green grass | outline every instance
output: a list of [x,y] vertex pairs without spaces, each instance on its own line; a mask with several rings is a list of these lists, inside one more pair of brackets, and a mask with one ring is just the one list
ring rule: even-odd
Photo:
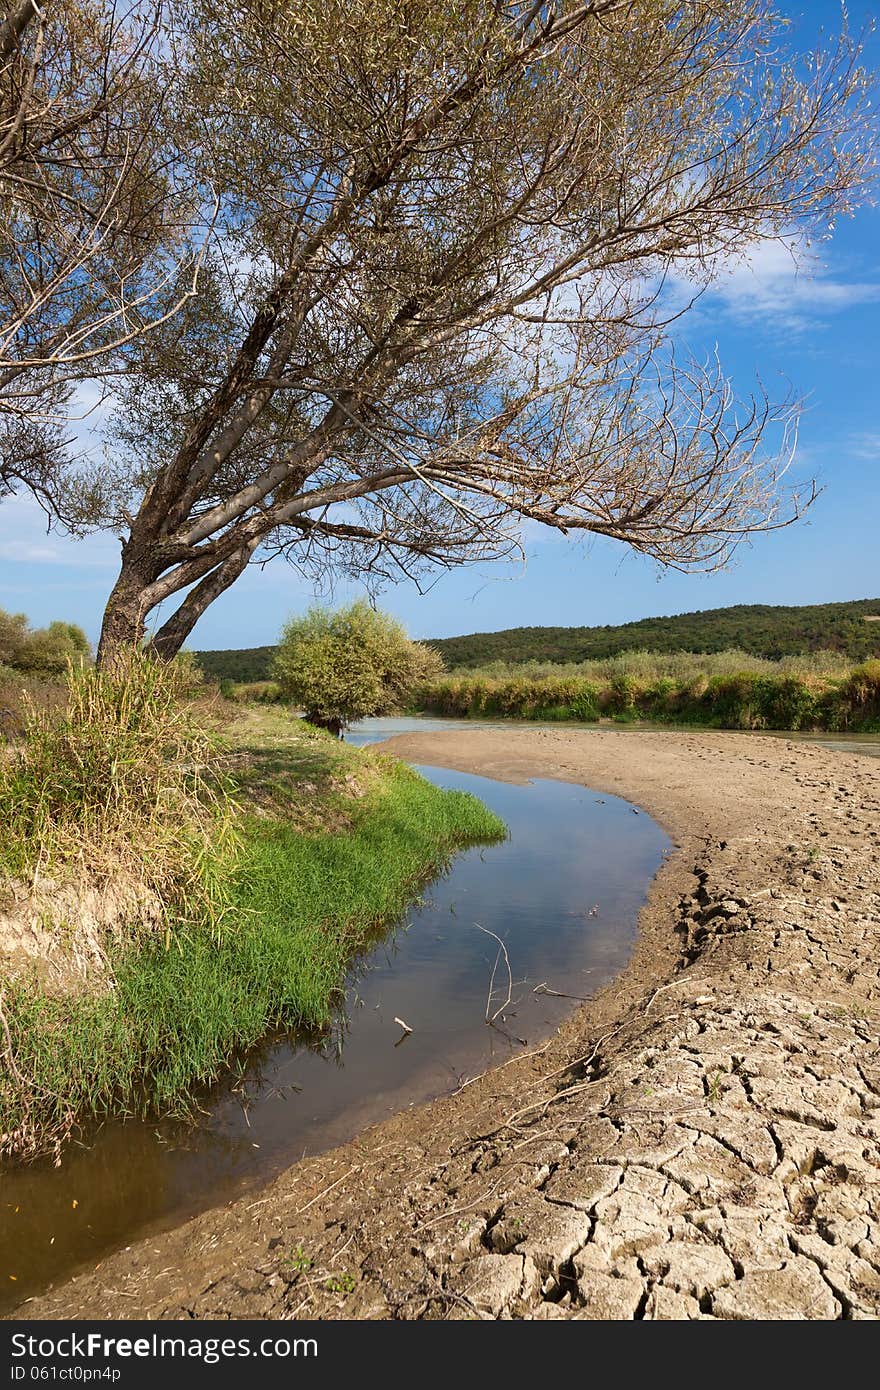
[[317,1030],[330,1024],[351,959],[402,913],[427,881],[440,872],[456,848],[503,837],[504,825],[469,794],[439,791],[404,765],[344,746],[288,720],[254,717],[236,739],[243,762],[236,778],[254,808],[238,824],[241,845],[233,887],[234,907],[219,937],[209,923],[178,928],[168,949],[161,939],[142,941],[115,960],[116,989],[98,996],[51,998],[30,978],[6,983],[3,1003],[20,1083],[8,1069],[0,1079],[0,1130],[7,1153],[57,1147],[77,1124],[111,1115],[184,1112],[195,1090],[220,1076],[231,1059],[275,1028]]

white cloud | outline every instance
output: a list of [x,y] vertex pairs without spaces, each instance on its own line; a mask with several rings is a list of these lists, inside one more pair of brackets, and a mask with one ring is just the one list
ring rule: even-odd
[[55,547],[47,545],[36,545],[26,541],[12,540],[8,541],[0,541],[0,558],[13,561],[19,561],[27,563],[43,563],[52,564],[65,563],[64,558]]
[[755,243],[743,257],[729,262],[707,292],[706,301],[718,304],[734,319],[743,323],[759,323],[789,332],[801,332],[820,325],[827,316],[880,300],[880,282],[832,275],[828,267],[802,243],[791,237],[781,240]]
[[98,427],[104,424],[117,403],[116,399],[103,382],[92,379],[78,384],[71,402],[71,420],[88,421],[91,426]]
[[33,564],[71,567],[77,569],[100,569],[112,572],[119,564],[119,542],[112,536],[100,535],[77,540],[57,531],[48,531],[46,515],[33,499],[24,494],[0,501],[0,560],[10,564]]
[[868,461],[880,461],[880,432],[861,432],[851,436],[848,446],[848,452],[857,459]]

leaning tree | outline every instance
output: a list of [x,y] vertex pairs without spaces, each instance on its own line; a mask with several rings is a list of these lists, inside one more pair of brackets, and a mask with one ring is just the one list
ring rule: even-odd
[[788,47],[788,26],[766,0],[459,0],[198,0],[179,9],[169,36],[178,119],[188,132],[175,172],[216,211],[198,294],[128,354],[110,463],[89,481],[90,522],[119,528],[123,564],[104,616],[101,656],[142,639],[151,613],[164,606],[151,642],[162,656],[175,654],[207,607],[254,561],[279,553],[308,574],[336,570],[378,579],[513,551],[525,520],[615,538],[664,565],[707,568],[723,563],[743,536],[789,522],[810,499],[784,489],[788,406],[735,398],[718,365],[675,359],[664,284],[671,273],[695,289],[760,240],[818,227],[852,206],[871,178],[873,135],[857,45],[844,37],[813,55]]

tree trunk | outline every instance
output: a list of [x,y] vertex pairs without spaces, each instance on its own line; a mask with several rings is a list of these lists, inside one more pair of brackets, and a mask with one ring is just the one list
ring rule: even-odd
[[0,61],[7,61],[20,46],[25,32],[36,16],[46,9],[45,0],[39,8],[35,0],[18,0],[15,4],[9,5],[4,21],[0,27]]
[[330,732],[336,737],[342,740],[344,731],[344,723],[340,718],[323,716],[312,711],[306,713],[304,717],[305,721],[314,727]]
[[103,618],[96,659],[99,666],[110,666],[117,654],[126,649],[139,647],[144,637],[144,606],[142,595],[148,581],[129,573],[123,561],[122,571],[109,597]]
[[254,542],[236,551],[209,573],[191,589],[176,611],[155,634],[150,642],[150,651],[165,660],[171,660],[178,653],[199,619],[215,599],[230,586],[243,573],[258,543]]
[[[143,645],[147,618],[157,602],[154,584],[164,565],[157,557],[157,507],[146,512],[144,526],[124,544],[120,575],[111,593],[105,610],[97,656],[98,666],[111,664],[117,651]],[[199,619],[214,600],[242,574],[258,544],[258,538],[254,538],[221,561],[190,588],[176,610],[153,635],[149,642],[150,654],[169,662],[176,656]]]

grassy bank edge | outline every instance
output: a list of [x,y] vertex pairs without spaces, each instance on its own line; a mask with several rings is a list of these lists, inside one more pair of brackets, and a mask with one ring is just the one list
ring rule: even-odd
[[[110,1116],[186,1112],[198,1090],[220,1077],[232,1058],[276,1028],[320,1030],[331,1022],[350,961],[404,911],[459,847],[503,838],[505,826],[471,795],[439,790],[406,766],[373,753],[334,746],[331,766],[367,778],[364,795],[347,799],[341,825],[338,779],[310,795],[329,811],[329,824],[305,830],[278,810],[241,815],[238,827],[242,843],[234,885],[235,919],[218,937],[210,922],[181,925],[170,942],[144,937],[114,958],[115,987],[109,992],[60,997],[45,993],[34,974],[3,982],[3,1006],[14,1067],[7,1067],[0,1089],[0,1151],[8,1156],[59,1150],[74,1129]],[[273,772],[275,794],[299,768],[286,768],[283,748],[276,754]]]

